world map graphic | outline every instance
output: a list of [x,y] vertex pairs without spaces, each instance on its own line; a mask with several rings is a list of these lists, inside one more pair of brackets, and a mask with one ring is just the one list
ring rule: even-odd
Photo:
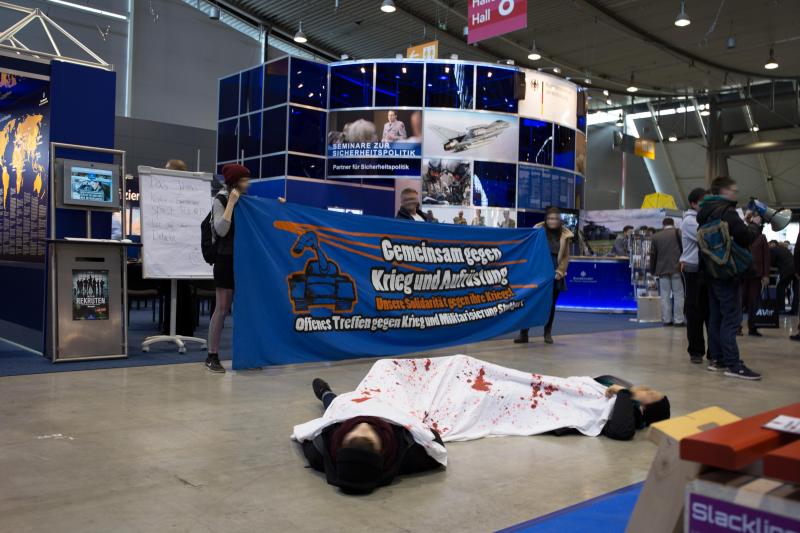
[[0,187],[0,258],[16,260],[29,260],[43,257],[47,204],[46,196],[47,188],[48,142],[48,101],[49,85],[47,81],[30,78],[0,71]]

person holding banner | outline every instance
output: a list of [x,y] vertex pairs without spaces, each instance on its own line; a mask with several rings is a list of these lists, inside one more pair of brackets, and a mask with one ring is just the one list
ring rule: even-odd
[[[565,279],[570,257],[570,245],[574,236],[572,232],[563,225],[560,208],[550,206],[545,213],[545,221],[536,225],[535,228],[544,228],[547,236],[547,240],[555,272],[555,279],[553,285],[553,294],[549,317],[544,329],[544,343],[553,344],[552,331],[557,300],[560,293],[566,289],[566,283]],[[529,343],[529,328],[520,330],[518,337],[514,339],[514,343]]]
[[662,393],[646,386],[637,386],[613,376],[561,378],[520,371],[462,355],[417,359],[385,359],[377,361],[354,391],[337,396],[326,382],[318,378],[311,383],[314,393],[325,408],[324,416],[294,427],[292,439],[299,443],[311,467],[326,474],[327,482],[351,494],[364,494],[391,483],[397,475],[436,469],[448,465],[444,442],[473,440],[493,436],[528,436],[546,433],[559,435],[578,433],[590,436],[603,435],[616,440],[630,440],[637,430],[670,417],[670,400]]
[[226,316],[230,314],[233,297],[234,283],[233,255],[234,249],[234,209],[241,195],[246,193],[249,187],[250,172],[246,167],[236,164],[227,164],[222,169],[226,188],[216,196],[212,205],[213,232],[215,237],[216,257],[213,269],[216,297],[215,309],[209,325],[208,354],[205,365],[210,372],[223,373],[226,372],[219,359],[219,344]]

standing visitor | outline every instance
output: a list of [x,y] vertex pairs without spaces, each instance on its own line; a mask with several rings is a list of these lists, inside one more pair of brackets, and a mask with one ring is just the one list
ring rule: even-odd
[[680,258],[680,266],[683,277],[685,290],[684,312],[687,329],[688,351],[692,363],[701,364],[706,353],[706,347],[704,331],[708,326],[708,295],[706,282],[700,268],[700,262],[697,238],[697,214],[699,204],[707,192],[701,188],[696,188],[689,194],[688,199],[689,208],[684,214],[680,228],[683,252]]
[[[550,253],[555,271],[555,276],[553,284],[553,294],[549,317],[544,329],[544,341],[548,344],[553,344],[552,329],[557,300],[560,293],[566,289],[566,283],[565,279],[570,257],[570,247],[574,234],[564,226],[561,217],[561,211],[556,207],[549,207],[545,214],[545,221],[538,224],[534,228],[544,228]],[[529,343],[529,328],[520,330],[518,337],[514,339],[514,343]]]
[[401,206],[397,213],[395,218],[398,219],[408,220],[422,222],[430,222],[426,214],[421,210],[420,205],[419,193],[416,189],[410,188],[406,188],[401,193]]
[[213,268],[213,274],[216,291],[216,300],[215,309],[209,325],[208,354],[205,364],[210,372],[222,373],[226,372],[219,359],[219,344],[226,316],[230,314],[234,289],[234,279],[233,254],[235,221],[234,220],[234,209],[241,195],[246,193],[249,186],[250,171],[245,167],[237,164],[229,164],[221,168],[226,188],[213,199],[212,210],[213,231],[215,238],[216,256]]
[[786,296],[787,290],[791,285],[795,277],[794,257],[787,247],[785,247],[776,240],[769,241],[769,248],[772,266],[778,270],[779,278],[776,291],[778,303],[778,311],[782,314],[786,312]]
[[683,252],[682,239],[680,233],[675,227],[674,220],[667,216],[662,223],[662,230],[653,235],[650,270],[659,280],[659,285],[663,326],[685,327],[684,312],[684,291],[683,282],[680,270],[680,259]]
[[633,233],[633,226],[628,225],[623,228],[622,233],[617,237],[613,245],[612,252],[612,256],[623,257],[628,257],[630,254],[629,246],[631,234]]
[[762,299],[761,294],[768,285],[769,281],[770,265],[770,255],[769,246],[765,236],[761,232],[750,247],[750,252],[753,257],[753,268],[745,276],[743,282],[743,288],[745,304],[748,314],[748,335],[759,337],[763,336],[758,330],[755,324],[756,316],[756,312],[760,305]]
[[[707,275],[709,291],[709,354],[712,361],[708,367],[708,371],[724,371],[725,376],[751,380],[761,380],[761,375],[748,368],[741,359],[736,338],[738,329],[742,322],[741,276],[725,277],[720,275],[718,267],[701,245],[703,267]],[[748,211],[743,222],[736,210],[739,190],[735,180],[724,176],[713,179],[711,186],[711,194],[703,199],[697,219],[700,230],[705,225],[720,222],[725,224],[732,243],[746,251],[760,233],[761,217]],[[697,238],[705,239],[705,233]]]

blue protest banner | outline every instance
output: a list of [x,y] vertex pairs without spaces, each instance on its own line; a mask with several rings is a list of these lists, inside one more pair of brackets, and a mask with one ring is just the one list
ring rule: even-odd
[[544,230],[487,228],[423,223],[339,213],[254,197],[242,197],[235,210],[235,273],[233,369],[240,369],[279,364],[395,355],[484,340],[521,328],[545,324],[550,310],[554,270]]

